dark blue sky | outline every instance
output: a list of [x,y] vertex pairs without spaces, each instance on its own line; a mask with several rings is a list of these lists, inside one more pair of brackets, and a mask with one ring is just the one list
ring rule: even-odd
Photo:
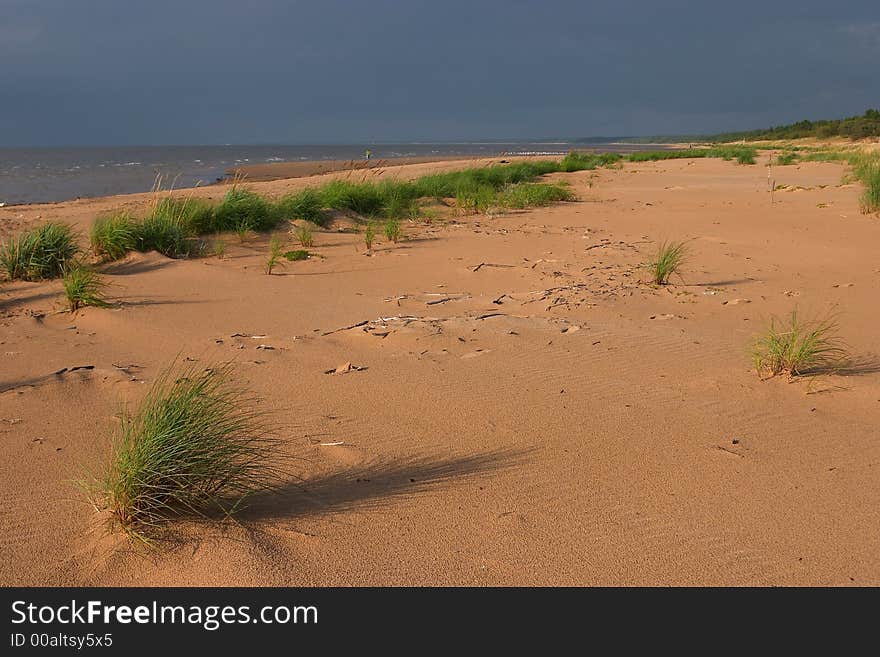
[[553,137],[710,132],[764,126],[801,119],[851,115],[880,104],[880,0],[840,1],[785,0],[741,1],[587,0],[345,0],[0,0],[0,145],[227,143],[303,143]]

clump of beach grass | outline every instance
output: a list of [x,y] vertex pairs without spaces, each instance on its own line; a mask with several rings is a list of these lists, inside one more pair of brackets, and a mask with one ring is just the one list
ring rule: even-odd
[[62,275],[68,265],[74,258],[79,250],[75,233],[69,225],[57,222],[49,222],[30,230],[22,232],[0,244],[0,266],[9,280],[33,281],[56,278]]
[[123,413],[120,429],[113,439],[111,455],[104,474],[91,486],[94,505],[108,511],[113,522],[133,537],[150,544],[171,519],[182,516],[205,518],[217,513],[227,516],[239,511],[250,496],[272,488],[279,475],[277,441],[268,431],[263,416],[256,408],[258,401],[249,391],[234,381],[232,367],[229,363],[207,368],[173,365],[160,375],[134,413]]
[[95,255],[105,261],[114,261],[122,258],[137,247],[140,227],[133,217],[126,212],[117,212],[117,213],[98,218],[93,225],[90,232],[90,244]]
[[364,235],[364,243],[366,248],[368,252],[372,250],[373,243],[375,238],[375,228],[374,224],[370,221],[365,228]]
[[281,259],[283,255],[283,241],[278,236],[274,236],[270,239],[269,246],[269,256],[266,262],[265,268],[265,272],[267,275],[271,275],[275,267],[281,264]]
[[273,204],[250,189],[235,184],[227,192],[223,200],[213,211],[213,221],[212,230],[218,231],[236,229],[243,225],[247,225],[250,230],[261,231],[268,231],[277,227],[284,219],[283,215],[278,206]]
[[400,222],[396,219],[390,218],[386,220],[384,227],[384,232],[386,239],[396,244],[400,241],[402,235],[401,232]]
[[194,230],[177,216],[161,213],[154,213],[144,219],[137,232],[136,249],[142,252],[154,250],[170,258],[178,258],[187,257],[197,252]]
[[311,248],[314,244],[314,237],[312,229],[306,224],[303,224],[296,227],[293,232],[295,238],[303,248]]
[[688,254],[687,247],[685,242],[663,241],[658,246],[657,254],[654,261],[648,264],[652,282],[657,285],[666,285],[674,274],[678,274],[681,267],[686,260]]
[[65,270],[62,281],[70,312],[74,313],[84,306],[101,307],[109,307],[110,303],[106,299],[104,292],[108,285],[97,272],[81,263],[76,263]]
[[297,193],[286,196],[278,202],[278,208],[282,215],[288,220],[294,220],[298,219],[308,221],[320,225],[324,224],[323,205],[321,195],[315,188],[307,188]]
[[753,360],[757,373],[761,375],[766,372],[773,376],[784,374],[792,377],[833,371],[845,365],[848,359],[848,350],[837,334],[838,326],[834,319],[802,320],[795,309],[786,319],[772,318],[767,332],[756,340],[753,350]]

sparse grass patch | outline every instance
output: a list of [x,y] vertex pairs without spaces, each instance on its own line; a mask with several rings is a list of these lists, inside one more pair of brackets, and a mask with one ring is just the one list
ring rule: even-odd
[[780,166],[785,166],[794,164],[798,160],[799,156],[797,152],[791,151],[786,151],[779,154],[776,159],[776,164]]
[[247,390],[233,382],[231,364],[202,369],[195,366],[180,368],[173,366],[160,375],[137,410],[132,415],[124,414],[105,473],[92,488],[92,497],[97,506],[108,510],[114,522],[133,537],[150,544],[170,519],[179,516],[207,517],[214,513],[230,515],[238,511],[249,496],[272,487],[279,474],[276,466],[278,441],[269,436],[261,415],[255,408],[257,401]]
[[311,248],[314,244],[314,239],[313,232],[308,225],[303,224],[296,227],[293,232],[294,236],[303,248]]
[[837,335],[837,323],[832,319],[827,319],[807,321],[801,320],[795,310],[784,321],[774,317],[766,334],[757,339],[753,351],[753,360],[758,375],[768,372],[772,376],[786,374],[790,377],[817,373],[830,372],[845,365],[848,358],[847,349]]
[[384,227],[384,232],[386,239],[396,244],[398,243],[401,238],[401,231],[400,222],[396,219],[390,218],[386,220]]
[[679,273],[680,268],[687,258],[687,248],[685,242],[664,242],[659,243],[656,259],[648,265],[651,275],[653,283],[657,285],[664,285],[668,284],[671,276]]
[[80,263],[76,263],[65,270],[63,277],[63,285],[70,312],[74,313],[84,306],[106,307],[110,305],[106,298],[104,291],[108,285],[95,271]]
[[749,146],[716,146],[709,148],[672,149],[667,150],[634,152],[628,155],[626,159],[631,162],[660,161],[658,160],[681,159],[720,158],[727,160],[735,159],[741,164],[755,164],[755,159],[757,152],[756,148]]
[[212,252],[216,257],[221,259],[225,256],[227,248],[225,241],[218,237],[213,240],[212,245]]
[[111,215],[98,218],[92,226],[90,234],[90,243],[95,255],[105,261],[114,261],[122,258],[137,247],[140,228],[139,224],[126,212],[118,212]]
[[365,246],[368,252],[372,250],[373,243],[375,238],[375,229],[374,224],[371,222],[367,224],[364,233],[364,240]]
[[79,250],[73,229],[67,223],[49,222],[38,227],[18,234],[0,244],[0,266],[9,280],[18,280],[33,281],[60,277]]

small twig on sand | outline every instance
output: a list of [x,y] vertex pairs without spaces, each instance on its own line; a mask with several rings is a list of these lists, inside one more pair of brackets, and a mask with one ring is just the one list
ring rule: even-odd
[[502,264],[490,263],[482,262],[472,269],[473,272],[476,272],[483,267],[509,268],[514,268],[518,265]]
[[370,320],[364,320],[357,323],[330,331],[323,333],[322,336],[326,336],[332,334],[360,327],[368,324]]

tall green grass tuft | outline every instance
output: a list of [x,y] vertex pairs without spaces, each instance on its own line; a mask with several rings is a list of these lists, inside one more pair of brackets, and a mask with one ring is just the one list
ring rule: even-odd
[[194,232],[189,225],[171,216],[163,214],[152,214],[143,220],[139,227],[136,244],[137,250],[143,252],[154,250],[168,257],[175,258],[186,257],[197,253],[197,243]]
[[674,274],[678,274],[681,267],[687,257],[687,250],[686,243],[682,242],[664,242],[659,243],[657,254],[655,260],[648,264],[653,283],[657,285],[666,285]]
[[66,224],[55,222],[49,222],[31,230],[22,232],[0,244],[0,267],[9,280],[18,280],[33,281],[60,277],[78,252],[76,236],[72,228]]
[[320,225],[324,225],[323,205],[321,194],[313,188],[307,188],[299,192],[284,197],[277,203],[278,211],[285,220],[304,220]]
[[267,275],[271,275],[275,267],[282,263],[281,259],[283,255],[283,242],[279,237],[274,236],[270,239],[269,246],[269,255],[265,267],[265,272]]
[[862,212],[866,213],[880,212],[880,156],[876,156],[872,158],[865,157],[855,165],[854,172],[863,184],[865,188],[860,199],[860,203]]
[[257,231],[268,231],[277,227],[284,219],[281,209],[251,190],[234,184],[229,190],[222,201],[214,210],[212,231],[222,231],[233,230],[242,225],[247,225],[251,229]]
[[353,183],[342,180],[334,180],[322,187],[320,193],[323,205],[336,210],[348,210],[360,215],[368,217],[378,216],[382,214],[386,207],[386,199],[378,185],[369,183]]
[[140,230],[140,226],[127,212],[119,212],[108,216],[98,218],[93,225],[90,232],[90,243],[95,255],[105,261],[114,261],[122,258],[137,247]]
[[97,505],[108,510],[114,522],[132,536],[150,544],[171,518],[182,516],[206,517],[216,513],[230,515],[237,512],[250,495],[272,488],[280,473],[276,465],[278,441],[270,436],[253,395],[233,381],[231,364],[207,368],[179,367],[175,365],[161,374],[135,412],[123,415],[120,429],[113,441],[112,453],[104,474],[94,486],[93,497]]
[[371,251],[375,237],[375,225],[371,222],[367,224],[364,233],[364,242],[367,252]]
[[753,351],[753,362],[759,375],[767,372],[772,376],[786,374],[790,377],[832,371],[845,365],[848,359],[848,353],[844,344],[837,336],[837,323],[832,319],[804,321],[800,319],[795,309],[784,321],[774,317],[766,334],[756,340]]
[[396,244],[401,240],[401,231],[400,222],[396,219],[390,218],[386,220],[384,227],[384,232],[386,239]]
[[106,307],[110,305],[104,293],[107,283],[93,270],[81,264],[77,263],[67,268],[63,276],[63,285],[70,312],[74,313],[84,306]]

